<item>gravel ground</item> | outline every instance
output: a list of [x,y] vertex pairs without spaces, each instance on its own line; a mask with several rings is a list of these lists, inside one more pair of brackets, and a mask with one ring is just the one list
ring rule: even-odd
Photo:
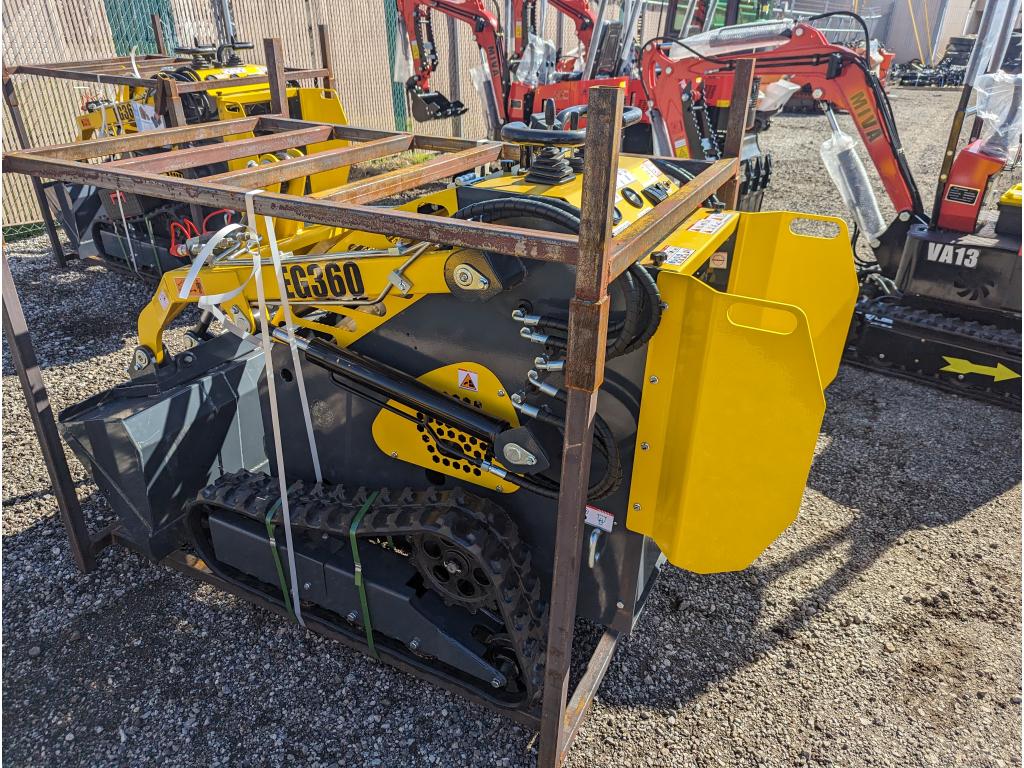
[[[1020,766],[1021,705],[1020,414],[846,367],[828,392],[829,406],[799,519],[749,571],[706,578],[666,568],[637,631],[623,641],[568,761],[571,766]],[[72,565],[31,425],[4,350],[3,615],[3,757],[12,765],[531,766],[536,758],[532,733],[458,698],[312,635],[249,605],[119,549],[106,550],[93,573],[82,577]],[[92,266],[53,273],[44,237],[8,247],[55,409],[60,409],[122,380],[137,313],[148,296],[140,285]],[[777,177],[765,206],[842,214],[816,153],[827,132],[823,118],[779,117],[766,142],[776,156]],[[892,98],[912,163],[925,189],[935,177],[955,96],[900,90]],[[94,525],[110,513],[76,461],[71,460],[80,497]]]

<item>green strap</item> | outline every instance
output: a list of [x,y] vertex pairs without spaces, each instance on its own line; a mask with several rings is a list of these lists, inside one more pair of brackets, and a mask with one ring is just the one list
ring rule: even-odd
[[363,624],[370,655],[379,660],[374,644],[371,620],[362,571],[362,567],[356,535],[357,530],[362,520],[377,498],[378,491],[371,494],[353,519],[349,531],[349,536],[354,562],[354,578],[359,594]]
[[[268,540],[278,575],[280,587],[285,606],[289,613],[294,615],[287,582],[285,574],[278,550],[275,533],[276,525],[273,519],[283,502],[280,497],[269,509],[265,519]],[[294,483],[288,489],[289,495],[298,483]]]

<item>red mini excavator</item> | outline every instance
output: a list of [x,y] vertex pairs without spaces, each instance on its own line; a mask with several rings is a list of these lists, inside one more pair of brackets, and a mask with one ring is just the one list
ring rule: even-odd
[[[626,104],[640,108],[644,118],[624,133],[626,151],[701,158],[715,157],[717,133],[726,123],[734,72],[740,60],[753,59],[760,87],[808,88],[834,125],[834,138],[822,157],[876,260],[860,264],[863,294],[851,331],[847,360],[999,403],[1020,406],[1020,235],[995,230],[994,216],[982,211],[990,183],[1020,142],[1019,77],[990,136],[981,138],[977,127],[967,148],[957,154],[957,139],[969,104],[961,100],[935,206],[929,217],[904,153],[888,98],[868,54],[830,43],[812,22],[847,12],[832,12],[801,23],[774,21],[726,27],[679,40],[659,38],[647,42],[631,58],[589,49],[581,72],[569,73],[562,62],[549,82],[530,84],[513,79],[518,59],[509,66],[497,24],[479,0],[400,0],[400,5],[452,12],[451,6],[475,6],[473,24],[490,69],[498,124],[543,120],[533,112],[550,99],[559,111],[584,101],[587,87],[608,83],[626,89]],[[758,113],[743,153],[747,170],[746,210],[759,210],[762,180],[772,169],[757,147],[756,134],[766,129],[780,105]],[[897,215],[886,224],[851,140],[840,132],[832,108],[849,113]],[[417,69],[409,89],[428,91],[428,79],[438,60],[419,32],[412,41]],[[992,0],[991,18],[998,18],[1020,0]],[[631,61],[631,66],[600,69],[593,61]],[[994,46],[979,42],[975,49],[996,62]],[[595,48],[609,38],[603,28],[590,32]],[[528,27],[517,23],[517,45],[527,38]],[[1012,209],[1016,198],[1011,194],[1002,205]],[[993,36],[1003,28],[993,21]],[[987,60],[976,72],[990,69]]]
[[[412,50],[413,72],[406,85],[414,118],[423,121],[463,115],[467,108],[461,101],[452,101],[431,87],[430,81],[439,63],[432,27],[433,10],[470,25],[481,52],[487,74],[479,83],[490,135],[497,136],[502,126],[515,121],[541,127],[545,104],[553,102],[557,113],[586,102],[588,89],[597,84],[624,88],[626,105],[639,108],[643,119],[624,130],[623,149],[629,152],[650,154],[656,149],[652,141],[651,120],[654,104],[638,78],[639,49],[635,41],[643,0],[628,0],[623,6],[621,20],[602,19],[587,0],[549,0],[552,8],[572,21],[580,46],[570,52],[539,48],[537,0],[512,0],[505,4],[511,19],[511,38],[483,0],[397,0]],[[709,120],[700,83],[687,84],[679,139],[674,156],[686,159],[719,159],[719,133]],[[770,160],[762,155],[753,136],[742,151],[743,173],[739,208],[757,211],[770,177]],[[536,76],[536,67],[538,54],[545,58],[542,76]],[[670,97],[679,102],[679,93]]]
[[[994,0],[987,9],[992,46],[981,33],[971,72],[953,123],[933,208],[928,215],[904,153],[887,96],[867,56],[831,43],[813,26],[780,22],[725,28],[668,44],[661,40],[646,44],[641,56],[641,80],[651,102],[655,152],[677,151],[685,135],[685,102],[673,97],[700,82],[709,105],[727,109],[733,73],[739,59],[753,58],[763,88],[782,81],[809,88],[833,125],[833,136],[822,148],[823,160],[876,259],[859,263],[863,291],[851,329],[846,359],[854,363],[1004,405],[1021,406],[1021,243],[1019,190],[1002,195],[999,215],[985,202],[1004,166],[1019,152],[1021,129],[1021,75],[989,74],[1003,59],[1000,30],[1010,30],[1020,0]],[[896,212],[895,220],[885,223],[851,138],[840,132],[832,107],[848,112]],[[960,152],[956,150],[976,79],[982,83],[970,142]]]

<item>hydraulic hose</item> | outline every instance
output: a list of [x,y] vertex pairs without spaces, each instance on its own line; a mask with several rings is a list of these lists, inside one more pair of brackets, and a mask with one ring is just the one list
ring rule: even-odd
[[[632,351],[648,342],[656,331],[661,318],[662,308],[656,282],[645,268],[634,264],[613,283],[614,288],[623,292],[626,308],[625,317],[609,327],[617,333],[608,342],[607,358],[611,358]],[[523,217],[540,218],[570,233],[579,233],[579,210],[567,202],[532,196],[480,201],[457,211],[454,218],[492,222]],[[612,431],[600,415],[596,413],[594,424],[594,447],[605,460],[606,470],[602,477],[588,488],[588,498],[594,500],[608,496],[621,485],[623,478],[621,456]],[[528,477],[510,472],[510,479],[525,488],[548,498],[557,498],[559,490],[559,482],[542,476]],[[567,340],[568,324],[566,320],[544,316],[539,323],[547,332],[553,346],[564,348]],[[535,418],[564,432],[564,419],[552,413],[546,406],[539,407]],[[564,393],[557,398],[564,401]]]
[[[611,359],[639,348],[655,334],[661,317],[660,298],[657,293],[657,287],[650,275],[643,267],[633,265],[611,285],[624,293],[625,307],[625,319],[609,325],[609,333],[616,334],[608,340],[607,358]],[[491,222],[524,217],[539,218],[564,229],[568,233],[578,233],[580,225],[579,211],[568,202],[536,196],[525,196],[481,201],[462,208],[454,214],[454,218]],[[568,322],[564,319],[544,316],[538,325],[547,331],[553,346],[564,349],[567,343]]]

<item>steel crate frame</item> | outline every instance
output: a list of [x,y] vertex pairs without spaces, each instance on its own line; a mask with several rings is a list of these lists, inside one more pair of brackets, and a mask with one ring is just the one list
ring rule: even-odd
[[[32,146],[14,83],[14,75],[44,77],[83,82],[155,89],[155,109],[169,127],[178,127],[187,125],[180,95],[207,91],[225,87],[225,80],[210,80],[195,82],[182,82],[168,78],[152,78],[163,69],[190,64],[191,58],[167,55],[160,15],[152,14],[151,21],[158,53],[138,56],[64,62],[17,65],[3,68],[1,93],[10,113],[18,146],[25,151]],[[271,83],[272,110],[275,114],[285,112],[281,85],[286,81],[319,81],[322,87],[330,89],[335,80],[330,64],[330,42],[326,24],[317,26],[321,67],[310,69],[285,66],[280,39],[264,39],[264,54],[269,74],[230,79],[230,87],[237,87]],[[53,215],[47,202],[41,180],[33,176],[31,182],[44,227],[50,240],[59,267],[64,268],[71,257],[61,245]],[[100,260],[106,267],[111,265],[105,260]]]
[[[455,681],[380,649],[383,661],[497,711],[540,732],[538,767],[551,768],[561,765],[610,664],[619,634],[607,628],[601,636],[571,697],[568,690],[577,593],[583,549],[584,517],[597,398],[603,380],[611,282],[660,243],[711,196],[720,191],[735,195],[739,161],[730,159],[706,163],[703,170],[649,214],[613,239],[612,228],[623,97],[619,87],[595,87],[589,91],[580,236],[417,214],[365,204],[505,158],[517,157],[520,148],[498,142],[440,138],[264,116],[182,127],[6,154],[4,171],[84,183],[171,200],[244,210],[246,189],[417,147],[443,153],[423,164],[348,183],[323,200],[266,192],[253,196],[254,212],[576,266],[575,287],[570,306],[565,380],[567,408],[556,525],[544,687],[541,706],[528,712],[502,710]],[[97,553],[113,544],[131,547],[115,525],[91,534],[79,505],[5,254],[3,261],[3,323],[69,539],[72,556],[83,573],[93,569]],[[237,151],[237,142],[226,142],[101,164],[87,162],[92,158],[213,138],[250,130],[263,134],[246,144],[252,154],[264,151],[260,144],[302,146],[322,135],[353,142],[351,146],[251,170],[223,173],[198,181],[160,175],[159,170],[179,168],[181,163],[206,163]],[[212,573],[200,559],[180,549],[162,563],[287,617],[286,609],[241,592]],[[341,633],[307,618],[310,628],[354,648],[363,649],[362,635]],[[270,81],[280,105],[285,82],[279,66]],[[733,103],[746,104],[738,95],[750,89],[751,67],[735,90]]]

